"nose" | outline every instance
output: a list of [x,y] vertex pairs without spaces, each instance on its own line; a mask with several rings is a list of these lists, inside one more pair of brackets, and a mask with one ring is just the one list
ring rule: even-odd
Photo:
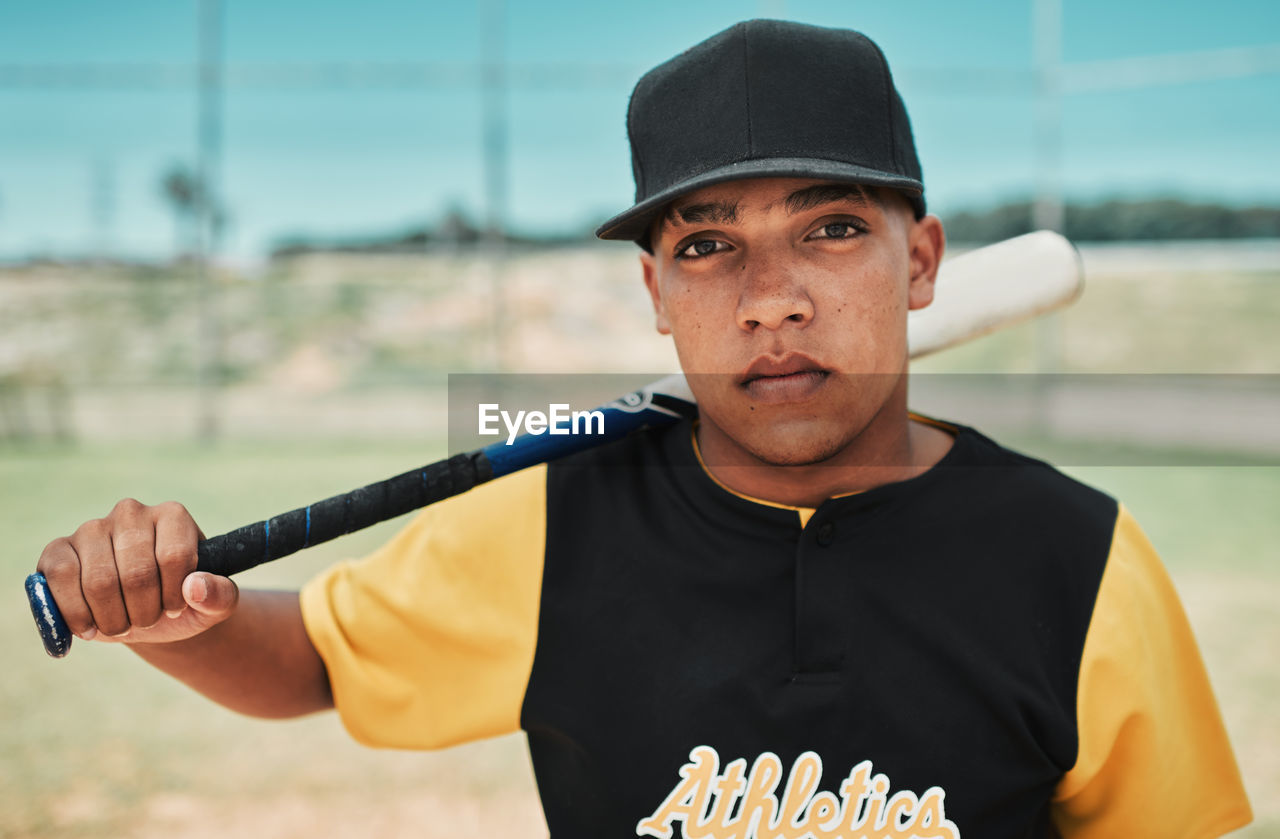
[[801,278],[785,259],[773,259],[757,256],[747,260],[741,268],[742,282],[736,314],[739,327],[745,331],[752,332],[761,327],[776,330],[789,323],[802,327],[814,318],[814,305]]

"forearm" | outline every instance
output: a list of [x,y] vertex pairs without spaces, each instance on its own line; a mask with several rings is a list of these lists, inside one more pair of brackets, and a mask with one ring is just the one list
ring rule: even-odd
[[297,592],[242,590],[238,604],[229,618],[201,634],[182,641],[166,643],[133,643],[128,645],[145,660],[213,700],[240,713],[265,718],[294,717],[334,707],[325,666],[304,630]]

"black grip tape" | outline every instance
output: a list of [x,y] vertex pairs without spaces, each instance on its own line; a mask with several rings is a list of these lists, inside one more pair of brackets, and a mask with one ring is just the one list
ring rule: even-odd
[[228,576],[297,551],[370,526],[466,491],[493,478],[487,457],[479,450],[441,461],[229,532],[203,541],[198,546],[198,570]]

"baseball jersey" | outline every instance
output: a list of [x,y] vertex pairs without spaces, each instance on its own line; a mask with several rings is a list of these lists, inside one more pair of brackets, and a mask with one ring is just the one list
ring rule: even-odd
[[337,710],[356,740],[381,747],[436,748],[522,729],[552,837],[868,837],[1153,837],[1191,839],[1216,836],[1250,821],[1249,805],[1194,639],[1167,574],[1137,524],[1117,501],[962,425],[943,424],[955,441],[940,463],[916,477],[800,509],[746,497],[720,484],[700,460],[693,427],[687,421],[509,476],[423,511],[390,543],[363,561],[338,565],[306,585],[301,598],[306,628],[327,666]]

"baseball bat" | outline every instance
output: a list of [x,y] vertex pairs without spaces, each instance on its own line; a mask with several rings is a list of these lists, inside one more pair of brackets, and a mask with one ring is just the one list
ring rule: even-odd
[[[494,478],[622,438],[636,430],[667,425],[696,414],[696,402],[682,374],[666,377],[597,409],[604,416],[600,434],[523,434],[509,443],[501,441],[199,542],[197,570],[228,576],[462,493]],[[1064,237],[1049,231],[1039,231],[975,250],[941,265],[932,304],[908,316],[908,345],[911,358],[920,357],[1070,304],[1082,291],[1083,273],[1078,253]],[[69,653],[72,637],[41,572],[26,578],[26,593],[46,651],[57,659]]]

